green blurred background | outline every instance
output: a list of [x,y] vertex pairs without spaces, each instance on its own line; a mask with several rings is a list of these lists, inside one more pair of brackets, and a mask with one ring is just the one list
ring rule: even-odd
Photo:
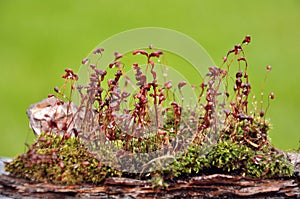
[[53,0],[49,1],[31,0],[0,0],[0,87],[1,91],[0,104],[0,156],[14,156],[25,151],[25,142],[29,142],[33,139],[33,135],[28,126],[28,120],[25,112],[29,105],[39,101],[52,92],[54,86],[62,84],[61,75],[66,67],[70,67],[77,71],[82,60],[97,44],[114,34],[133,28],[153,26],[173,29],[188,35],[197,41],[209,52],[216,64],[220,64],[222,56],[236,43],[240,42],[246,34],[251,34],[253,41],[247,50],[247,56],[250,66],[251,79],[255,92],[259,95],[261,88],[261,82],[264,77],[266,65],[271,65],[273,69],[266,83],[266,92],[275,91],[276,99],[272,103],[267,116],[271,118],[273,129],[270,134],[274,145],[282,149],[296,148],[299,146],[300,132],[299,128],[300,92],[298,80],[300,75],[299,57],[300,37],[300,0],[255,0],[249,1],[233,0],[229,1],[215,0],[206,1],[202,0],[158,0],[146,1],[128,0],[124,1],[118,0],[113,1],[95,0]]

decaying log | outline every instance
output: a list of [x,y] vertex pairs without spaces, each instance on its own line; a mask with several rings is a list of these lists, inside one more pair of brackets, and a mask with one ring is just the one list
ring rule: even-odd
[[109,178],[101,185],[78,185],[66,186],[43,183],[37,183],[22,179],[14,178],[8,175],[2,174],[0,177],[0,193],[5,196],[16,198],[32,197],[35,198],[67,198],[71,197],[80,198],[90,197],[105,198],[154,198],[158,197],[165,198],[190,198],[194,197],[199,198],[221,198],[225,197],[236,198],[288,198],[286,197],[296,198],[300,198],[300,183],[296,178],[292,179],[278,179],[260,180],[248,179],[237,176],[226,175],[222,174],[215,174],[206,176],[192,177],[187,180],[180,180],[175,183],[170,184],[168,188],[162,189],[154,189],[149,182],[141,180],[137,180],[126,178]]

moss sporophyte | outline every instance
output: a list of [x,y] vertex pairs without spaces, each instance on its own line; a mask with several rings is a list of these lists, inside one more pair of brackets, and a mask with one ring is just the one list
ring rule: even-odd
[[[270,101],[274,99],[274,93],[269,94],[267,107],[263,108],[264,95],[258,104],[252,94],[248,69],[251,69],[245,56],[244,48],[252,39],[247,35],[240,45],[235,45],[223,59],[222,67],[210,66],[204,80],[199,80],[199,84],[191,86],[197,94],[195,105],[188,104],[185,96],[182,91],[185,87],[190,86],[187,81],[182,81],[175,85],[165,76],[163,83],[158,81],[157,71],[163,69],[158,67],[160,61],[164,55],[163,51],[151,48],[147,49],[140,49],[133,51],[131,57],[144,56],[146,61],[145,66],[138,63],[132,63],[133,78],[127,74],[129,66],[122,62],[124,56],[120,53],[115,53],[113,62],[109,64],[107,70],[102,70],[97,67],[101,64],[101,56],[105,53],[103,48],[94,49],[94,54],[100,57],[96,64],[90,63],[88,57],[81,62],[90,66],[89,80],[86,85],[77,85],[78,76],[70,69],[66,69],[63,77],[66,81],[61,88],[55,87],[55,95],[51,94],[48,98],[30,107],[27,112],[30,119],[30,124],[37,137],[26,153],[20,155],[5,166],[10,175],[37,181],[64,184],[100,183],[109,176],[123,176],[132,178],[151,179],[154,185],[163,186],[170,180],[192,176],[215,173],[225,173],[256,178],[273,178],[291,176],[293,172],[293,166],[282,153],[271,145],[268,136],[270,128],[270,123],[266,118],[266,114]],[[74,93],[80,96],[79,104],[75,105],[72,100]],[[271,66],[267,66],[267,73],[271,71]],[[135,87],[133,91],[128,87]],[[238,71],[232,74],[232,70]]]

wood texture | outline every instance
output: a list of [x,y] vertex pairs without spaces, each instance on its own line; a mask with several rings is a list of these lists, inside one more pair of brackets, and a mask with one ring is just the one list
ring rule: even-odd
[[247,198],[251,197],[260,198],[288,198],[286,197],[296,198],[300,198],[300,184],[298,178],[290,179],[282,179],[260,180],[248,179],[237,176],[226,175],[220,174],[216,174],[205,176],[192,177],[186,180],[180,180],[169,185],[169,187],[165,189],[154,189],[149,182],[140,180],[135,180],[127,178],[107,178],[105,182],[101,185],[76,185],[68,186],[56,185],[45,183],[39,183],[31,182],[27,180],[14,178],[3,173],[0,177],[0,191],[2,195],[8,196],[14,198],[34,197],[35,198],[56,198],[60,197],[67,198],[71,197],[80,198],[90,197],[105,198],[154,198],[158,197],[165,198],[190,198],[194,197],[201,198],[224,198],[222,197],[239,198],[243,197]]

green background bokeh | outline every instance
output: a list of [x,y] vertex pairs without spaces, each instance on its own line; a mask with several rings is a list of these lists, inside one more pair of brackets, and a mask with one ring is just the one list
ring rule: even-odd
[[55,85],[61,85],[63,81],[60,77],[66,67],[70,67],[77,71],[83,58],[99,43],[114,34],[134,28],[154,26],[172,29],[183,33],[193,38],[205,48],[217,64],[221,64],[221,57],[236,43],[241,42],[245,35],[250,34],[253,40],[246,53],[249,63],[250,76],[254,91],[259,96],[266,65],[270,65],[274,68],[267,80],[265,89],[266,93],[274,91],[276,100],[272,103],[267,115],[271,120],[273,128],[270,134],[274,145],[282,149],[297,148],[299,144],[300,134],[299,130],[300,92],[298,79],[300,74],[299,60],[300,32],[300,0],[255,0],[249,1],[233,0],[229,1],[215,0],[206,1],[200,0],[158,0],[146,1],[128,0],[124,1],[118,0],[113,1],[95,0],[53,0],[49,1],[31,0],[0,0],[0,87],[1,91],[0,104],[0,156],[14,156],[25,151],[24,142],[33,140],[33,134],[29,128],[26,110],[30,104],[40,101],[53,91]]

